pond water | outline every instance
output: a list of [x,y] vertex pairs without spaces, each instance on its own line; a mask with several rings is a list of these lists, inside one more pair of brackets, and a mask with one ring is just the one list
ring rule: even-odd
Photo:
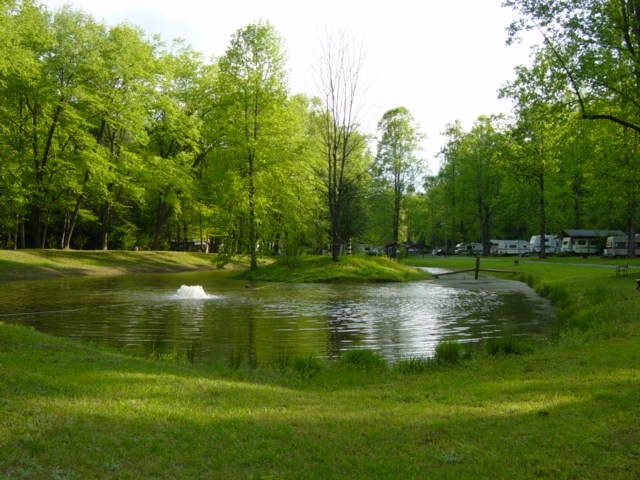
[[133,353],[152,356],[176,355],[196,363],[258,364],[289,357],[304,356],[334,357],[349,349],[374,349],[389,359],[432,356],[436,344],[444,340],[467,342],[507,335],[546,336],[557,326],[551,305],[522,283],[486,277],[475,280],[469,275],[453,275],[434,280],[405,283],[349,285],[254,283],[232,280],[226,272],[195,272],[197,273],[59,279],[8,283],[3,285],[0,294],[0,321],[30,325],[42,332],[116,347]]

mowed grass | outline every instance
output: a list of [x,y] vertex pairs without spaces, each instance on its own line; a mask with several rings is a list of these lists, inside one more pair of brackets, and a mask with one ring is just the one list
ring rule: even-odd
[[134,273],[175,272],[192,270],[216,268],[217,256],[200,253],[159,251],[96,251],[35,249],[31,250],[0,250],[0,281],[37,279],[60,276],[107,275]]
[[393,282],[425,279],[431,277],[424,272],[385,257],[361,256],[342,256],[336,263],[328,256],[300,256],[280,259],[273,263],[264,266],[254,271],[245,271],[240,274],[241,278],[250,280],[263,281],[294,282],[304,282],[308,283],[321,282],[346,283],[351,282]]
[[[489,355],[480,348],[468,359],[457,362],[415,362],[420,367],[408,370],[360,355],[354,360],[327,364],[311,359],[294,359],[290,366],[276,365],[255,370],[202,369],[185,365],[134,358],[0,323],[0,478],[128,479],[151,478],[356,479],[424,478],[477,479],[631,479],[640,478],[640,347],[637,334],[640,293],[635,290],[635,277],[616,277],[614,268],[548,263],[532,263],[482,259],[485,267],[519,270],[507,276],[526,279],[555,299],[566,326],[553,341],[536,345],[531,353]],[[468,268],[469,259],[426,259],[438,266]]]

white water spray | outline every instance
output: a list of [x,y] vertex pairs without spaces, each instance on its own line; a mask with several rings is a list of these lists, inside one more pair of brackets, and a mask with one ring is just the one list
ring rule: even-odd
[[198,285],[193,286],[187,285],[181,285],[176,292],[176,297],[180,299],[208,299],[215,297],[206,293],[202,286]]

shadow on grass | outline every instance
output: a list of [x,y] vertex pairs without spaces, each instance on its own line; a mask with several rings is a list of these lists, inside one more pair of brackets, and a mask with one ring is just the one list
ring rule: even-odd
[[18,256],[19,260],[10,260],[6,251],[0,260],[0,280],[8,281],[15,280],[31,280],[64,276],[80,276],[131,273],[168,273],[202,269],[211,269],[216,268],[216,256],[203,254],[179,252],[149,252],[105,251],[29,250],[20,250],[12,253]]
[[602,361],[590,361],[591,349],[575,349],[570,357],[542,354],[452,366],[419,375],[401,376],[379,373],[379,381],[334,387],[330,376],[310,387],[288,388],[284,382],[252,381],[101,352],[83,346],[0,324],[0,394],[0,475],[11,478],[379,478],[639,478],[640,458],[637,393],[638,369],[627,362],[634,345],[615,351],[599,351]]

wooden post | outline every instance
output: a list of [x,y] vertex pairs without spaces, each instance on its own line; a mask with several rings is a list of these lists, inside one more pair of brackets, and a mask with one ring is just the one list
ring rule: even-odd
[[476,256],[475,269],[475,280],[478,280],[479,275],[480,263],[480,257],[478,256]]

